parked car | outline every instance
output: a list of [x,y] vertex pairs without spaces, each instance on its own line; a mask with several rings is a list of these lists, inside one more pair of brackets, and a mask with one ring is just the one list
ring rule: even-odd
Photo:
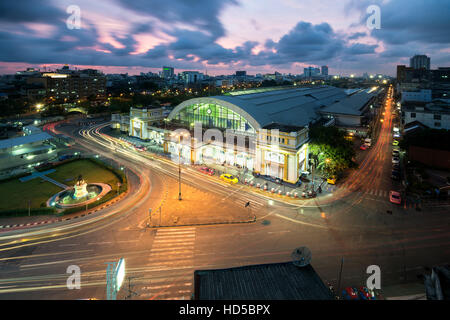
[[360,300],[360,297],[358,291],[355,287],[348,287],[343,290],[342,295],[345,300]]
[[202,167],[200,167],[199,170],[200,171],[211,176],[215,174],[215,171],[214,170],[204,166]]
[[69,159],[70,159],[74,156],[72,155],[64,155],[59,157],[59,161],[63,161]]
[[367,150],[368,148],[369,147],[365,144],[364,144],[360,146],[360,149],[363,150]]
[[373,141],[369,138],[366,138],[364,141],[365,144],[369,147],[371,147],[371,142]]
[[399,164],[400,160],[400,158],[399,157],[395,157],[395,155],[392,159],[392,163],[395,164]]
[[393,146],[398,146],[399,144],[400,143],[396,140],[393,140],[393,144],[392,142]]
[[394,180],[400,180],[400,172],[395,170],[393,170],[391,174],[391,178]]
[[222,174],[220,177],[220,179],[226,182],[228,182],[232,184],[234,184],[238,183],[238,178],[233,176],[234,175],[228,174]]
[[327,183],[330,184],[334,185],[336,184],[336,180],[337,180],[336,176],[332,176],[327,179]]
[[399,171],[400,173],[400,165],[398,164],[393,164],[392,169],[396,171]]
[[392,153],[393,156],[398,157],[399,157],[400,153],[398,150],[393,150]]
[[360,287],[358,292],[361,299],[364,300],[376,300],[375,294],[373,290],[371,290],[366,287]]
[[391,203],[397,204],[401,204],[402,199],[401,198],[401,194],[399,192],[395,191],[390,191],[389,194],[389,199]]

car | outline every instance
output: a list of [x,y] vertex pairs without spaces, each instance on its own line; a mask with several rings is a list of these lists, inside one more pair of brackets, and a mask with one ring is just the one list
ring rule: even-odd
[[392,169],[392,170],[399,171],[400,171],[400,165],[398,164],[393,164]]
[[367,137],[364,141],[367,146],[370,147],[371,145],[372,139],[368,138]]
[[342,295],[345,300],[360,300],[360,295],[359,297],[358,290],[354,287],[347,287],[342,291]]
[[392,153],[393,156],[398,157],[399,157],[400,153],[398,150],[393,150]]
[[391,174],[391,178],[394,180],[400,180],[400,172],[395,170],[393,170]]
[[220,177],[220,179],[224,181],[229,183],[234,184],[238,183],[238,178],[233,176],[234,175],[228,174],[222,174]]
[[398,146],[399,144],[400,143],[396,140],[393,140],[392,146],[393,145],[394,146]]
[[334,185],[336,184],[336,180],[337,180],[336,176],[331,176],[333,177],[330,177],[327,179],[327,183],[330,184]]
[[392,159],[392,163],[395,164],[399,164],[400,160],[400,158],[399,157],[395,157],[395,155]]
[[397,132],[393,134],[393,137],[396,138],[400,138],[401,137],[400,133]]
[[399,192],[395,191],[390,191],[389,194],[389,199],[391,203],[397,204],[401,204],[401,194]]
[[360,287],[358,292],[361,299],[364,300],[376,300],[375,293],[371,290],[366,287]]
[[142,152],[146,150],[147,149],[143,146],[136,146],[135,148],[137,151]]
[[215,171],[214,170],[204,166],[202,167],[201,168],[200,166],[199,171],[209,175],[211,176],[214,175]]
[[360,146],[360,149],[363,150],[367,150],[368,148],[369,147],[365,144],[364,144]]

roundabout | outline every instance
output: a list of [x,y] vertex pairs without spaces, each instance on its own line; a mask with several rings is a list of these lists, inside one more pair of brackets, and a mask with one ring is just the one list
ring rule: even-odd
[[52,196],[47,202],[47,207],[54,207],[60,209],[65,209],[77,207],[87,205],[94,202],[99,200],[112,190],[110,185],[102,183],[94,183],[88,184],[84,181],[80,175],[74,187],[66,189]]

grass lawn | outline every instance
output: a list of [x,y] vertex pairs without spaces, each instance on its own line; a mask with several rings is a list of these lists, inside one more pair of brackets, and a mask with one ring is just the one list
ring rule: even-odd
[[48,175],[48,177],[66,185],[71,186],[75,184],[78,177],[81,174],[84,180],[88,183],[105,183],[110,185],[113,189],[113,190],[117,188],[118,179],[114,173],[88,160],[80,160],[72,162],[63,165],[56,168],[56,171]]
[[38,178],[25,182],[21,182],[17,179],[12,180],[0,183],[0,210],[6,210],[28,208],[28,201],[31,200],[31,208],[38,208],[50,198],[54,194],[62,190],[61,188],[51,183]]
[[[63,190],[61,188],[49,182],[45,181],[40,178],[38,178],[25,182],[20,182],[18,178],[4,182],[0,182],[0,211],[5,210],[24,209],[28,208],[28,200],[31,200],[31,208],[40,208],[42,203],[44,203],[53,195]],[[81,160],[72,162],[56,167],[56,171],[48,176],[53,179],[68,186],[73,186],[80,174],[87,183],[105,183],[110,185],[116,191],[118,179],[114,173],[88,160]]]

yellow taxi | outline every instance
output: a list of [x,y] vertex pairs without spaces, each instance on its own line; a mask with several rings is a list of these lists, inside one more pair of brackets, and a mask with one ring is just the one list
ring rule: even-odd
[[327,179],[327,183],[330,184],[334,185],[336,184],[336,180],[337,180],[336,176],[331,176],[333,177],[330,177]]
[[398,146],[399,144],[400,143],[396,140],[393,140],[393,144],[392,142],[393,146]]
[[238,183],[238,178],[233,176],[234,175],[228,174],[222,174],[220,177],[220,179],[224,181],[229,183],[234,184]]

